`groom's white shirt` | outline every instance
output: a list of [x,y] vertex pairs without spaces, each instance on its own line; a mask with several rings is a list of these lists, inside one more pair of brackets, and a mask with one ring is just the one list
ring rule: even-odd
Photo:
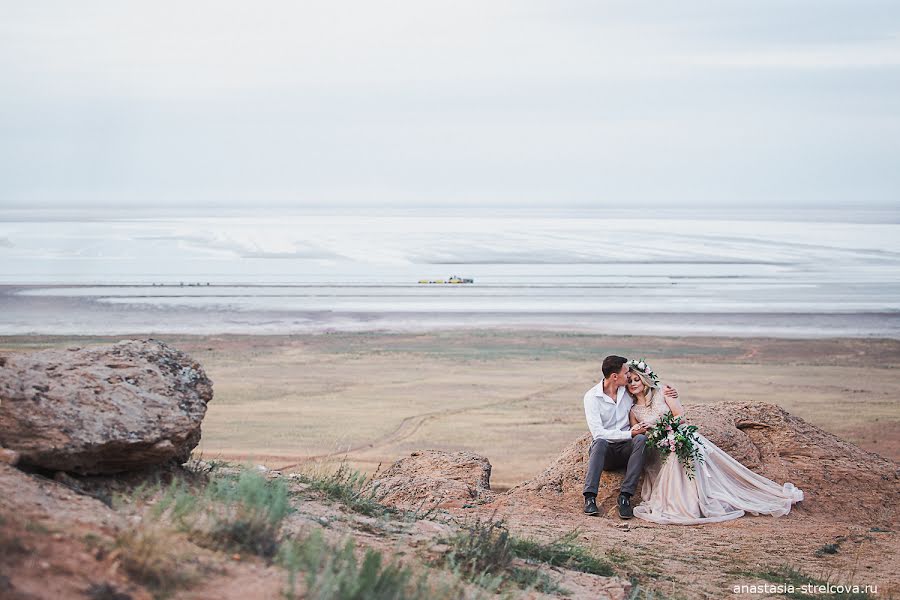
[[633,404],[633,399],[627,392],[625,386],[620,386],[617,391],[617,397],[615,401],[603,391],[603,381],[597,384],[584,395],[584,407],[588,426],[594,440],[601,439],[612,441],[631,440],[630,426],[628,414]]

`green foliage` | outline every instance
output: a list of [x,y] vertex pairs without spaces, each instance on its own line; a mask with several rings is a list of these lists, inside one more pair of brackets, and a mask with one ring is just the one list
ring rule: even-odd
[[498,521],[489,520],[483,521],[477,517],[474,522],[464,526],[449,540],[452,549],[445,558],[449,565],[471,580],[476,580],[486,574],[497,575],[509,569],[514,557],[511,537],[502,520]]
[[379,502],[377,486],[367,486],[367,478],[357,470],[352,470],[343,461],[333,473],[313,472],[308,472],[301,475],[301,480],[309,485],[313,489],[324,493],[328,498],[340,502],[355,512],[368,516],[379,516],[390,513],[396,513],[394,509],[384,506]]
[[425,507],[429,500],[425,498],[414,510],[402,510],[381,504],[382,495],[378,487],[378,483],[372,483],[372,478],[367,477],[359,471],[351,469],[343,460],[336,470],[330,471],[315,469],[308,469],[300,474],[300,480],[309,485],[310,489],[324,494],[327,498],[341,503],[354,512],[373,517],[389,517],[409,522],[431,518],[437,510],[438,501],[432,501],[432,505]]
[[704,462],[704,455],[700,452],[700,448],[703,444],[698,437],[697,426],[684,424],[681,416],[675,416],[670,412],[665,412],[646,433],[647,438],[646,446],[655,449],[665,458],[671,453],[675,453],[689,479],[693,479],[695,475],[695,464]]
[[365,600],[448,599],[460,597],[460,591],[457,587],[442,588],[430,586],[425,573],[415,578],[411,569],[392,562],[384,565],[381,553],[370,549],[366,550],[361,560],[357,558],[352,538],[336,548],[324,542],[321,530],[316,530],[303,541],[287,541],[282,544],[278,557],[279,562],[288,572],[288,588],[284,594],[290,599],[297,597],[297,576],[302,573],[306,582],[303,597],[318,600]]
[[550,549],[535,542],[518,540],[510,535],[502,520],[482,520],[476,517],[474,521],[465,525],[447,541],[452,548],[444,559],[447,565],[460,576],[493,593],[510,583],[520,588],[533,589],[542,593],[566,594],[550,576],[535,569],[516,566],[513,561],[516,557],[536,560],[550,565],[575,564],[579,558],[586,565],[590,556],[583,552],[579,553],[572,544],[563,550],[562,545]]
[[213,479],[207,488],[207,496],[214,500],[225,504],[225,511],[215,512],[214,523],[211,533],[212,538],[231,548],[250,552],[265,557],[273,557],[277,551],[281,523],[290,511],[287,488],[282,480],[270,480],[260,473],[249,470],[243,470],[236,480],[217,478]]
[[270,558],[277,552],[281,522],[291,510],[288,497],[287,487],[282,480],[269,480],[263,474],[246,468],[235,476],[219,476],[211,478],[201,493],[178,478],[172,481],[151,509],[150,516],[156,520],[165,517],[181,531],[197,534],[196,541],[200,542],[205,539],[209,545],[247,552]]
[[192,490],[182,481],[174,478],[163,491],[159,498],[152,506],[150,512],[150,517],[157,520],[167,513],[172,522],[181,530],[190,530],[189,518],[199,509],[199,499],[196,493]]
[[281,523],[290,510],[286,485],[280,481],[269,481],[263,474],[244,469],[236,476],[212,477],[202,489],[176,477],[165,488],[153,487],[135,490],[134,497],[159,496],[148,512],[148,518],[142,526],[125,531],[116,538],[116,546],[122,556],[123,567],[132,579],[148,588],[158,598],[165,598],[177,590],[191,585],[198,576],[196,570],[189,568],[186,562],[172,551],[173,536],[170,527],[191,534],[194,542],[215,547],[254,553],[267,558],[274,556],[278,549]]
[[519,587],[527,589],[533,589],[541,593],[546,594],[568,595],[570,592],[560,587],[559,583],[545,573],[532,569],[528,569],[515,567],[510,570],[509,580],[516,583]]
[[[122,497],[130,502],[140,499],[152,503],[141,526],[122,533],[116,541],[125,570],[134,581],[143,585],[157,598],[165,598],[180,589],[191,586],[198,574],[188,561],[172,552],[178,539],[173,529],[190,535],[192,542],[213,548],[247,552],[274,559],[288,571],[287,596],[294,599],[302,588],[302,597],[315,599],[384,600],[428,599],[453,600],[467,595],[464,582],[446,573],[449,583],[431,585],[428,571],[418,574],[399,563],[385,561],[382,554],[370,549],[357,553],[352,538],[339,547],[326,544],[320,529],[301,541],[281,538],[281,525],[292,509],[288,487],[282,479],[270,479],[251,467],[240,470],[223,470],[201,477],[174,478],[168,485],[134,489],[131,497]],[[378,504],[374,489],[368,489],[364,476],[343,466],[335,472],[306,479],[312,487],[364,514],[381,516],[406,514]],[[415,510],[413,519],[422,514]]]
[[577,529],[547,544],[529,539],[512,539],[512,551],[515,556],[528,560],[538,561],[553,566],[558,566],[583,572],[605,576],[610,576],[615,573],[612,567],[607,563],[589,553],[586,549],[575,542],[579,534]]

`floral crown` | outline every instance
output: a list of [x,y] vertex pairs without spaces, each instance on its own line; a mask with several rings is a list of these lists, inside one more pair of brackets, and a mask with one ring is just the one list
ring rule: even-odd
[[659,379],[655,372],[653,372],[643,358],[639,360],[632,359],[628,362],[629,367],[643,374],[655,383],[659,384]]

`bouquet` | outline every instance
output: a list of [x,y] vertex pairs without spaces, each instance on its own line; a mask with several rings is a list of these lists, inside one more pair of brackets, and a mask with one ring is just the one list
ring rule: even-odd
[[670,412],[666,412],[658,420],[646,433],[647,437],[647,446],[657,449],[666,458],[671,452],[677,455],[689,479],[693,479],[695,467],[694,461],[703,462],[704,458],[700,452],[699,447],[703,445],[696,433],[697,429],[696,425],[688,425],[682,422],[680,416],[676,417]]

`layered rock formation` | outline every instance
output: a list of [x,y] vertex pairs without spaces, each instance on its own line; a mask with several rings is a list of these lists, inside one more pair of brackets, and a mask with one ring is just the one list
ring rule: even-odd
[[21,353],[0,357],[0,446],[12,451],[20,464],[80,474],[113,473],[174,460],[184,462],[200,441],[201,423],[212,395],[212,384],[199,364],[183,353],[156,340],[131,340],[107,346]]

